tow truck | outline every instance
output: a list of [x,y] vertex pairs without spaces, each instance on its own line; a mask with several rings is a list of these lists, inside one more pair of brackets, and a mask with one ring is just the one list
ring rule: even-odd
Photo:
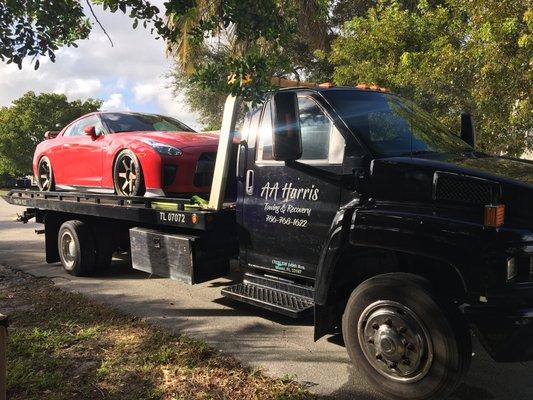
[[[227,275],[231,258],[238,258],[243,280],[222,289],[221,295],[295,318],[314,314],[315,339],[341,332],[350,359],[376,389],[391,399],[441,399],[451,394],[464,377],[471,359],[471,329],[475,332],[491,356],[500,362],[533,360],[533,162],[487,155],[475,149],[475,134],[471,116],[462,114],[460,135],[453,133],[412,103],[384,89],[366,84],[355,87],[279,82],[282,88],[271,93],[262,104],[249,109],[242,124],[235,163],[231,156],[241,100],[231,94],[226,100],[208,204],[198,206],[191,198],[132,197],[74,192],[45,192],[14,189],[4,197],[8,203],[27,207],[20,220],[43,222],[47,263],[61,262],[67,273],[87,276],[99,268],[106,268],[117,249],[130,251],[133,268],[193,284]],[[228,198],[226,187],[233,182],[238,186],[235,198]]]

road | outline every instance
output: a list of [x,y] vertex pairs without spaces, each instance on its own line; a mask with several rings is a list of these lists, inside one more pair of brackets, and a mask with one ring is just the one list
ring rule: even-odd
[[[338,337],[323,338],[317,342],[313,342],[312,320],[298,321],[282,317],[225,299],[220,294],[220,289],[231,279],[219,279],[201,285],[191,286],[167,279],[155,278],[141,272],[133,271],[122,261],[117,260],[109,270],[90,278],[76,278],[64,273],[59,264],[44,264],[44,238],[33,231],[43,226],[31,223],[24,225],[13,221],[17,212],[22,212],[21,208],[12,206],[0,200],[0,263],[17,268],[33,275],[52,278],[56,285],[65,290],[82,293],[93,299],[154,323],[205,341],[221,351],[233,355],[246,365],[260,368],[271,376],[291,376],[306,385],[310,391],[327,398],[338,399],[377,400],[381,397],[370,389],[356,369],[352,367]],[[455,400],[533,400],[533,362],[518,364],[498,364],[492,361],[476,341],[472,365],[466,381],[450,399]]]

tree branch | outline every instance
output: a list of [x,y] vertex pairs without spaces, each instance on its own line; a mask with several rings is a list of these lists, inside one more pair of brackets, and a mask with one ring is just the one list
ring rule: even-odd
[[88,6],[90,11],[97,23],[100,27],[104,33],[107,37],[110,42],[111,46],[114,47],[114,44],[110,36],[107,32],[103,26],[100,22],[93,9],[91,4],[90,4],[89,0],[86,0],[86,2]]

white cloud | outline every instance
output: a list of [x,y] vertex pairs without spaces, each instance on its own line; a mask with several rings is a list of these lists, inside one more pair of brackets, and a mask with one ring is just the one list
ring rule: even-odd
[[124,101],[124,98],[122,93],[112,93],[107,100],[104,101],[101,108],[104,111],[115,111],[122,110],[124,111],[129,110]]
[[135,99],[138,103],[144,103],[153,99],[158,93],[160,89],[158,83],[149,82],[151,83],[144,83],[138,84],[133,87],[133,91]]
[[[104,12],[101,7],[93,6],[99,19],[113,40],[113,48],[99,27],[95,24],[88,40],[78,42],[79,48],[63,48],[56,52],[56,63],[44,58],[40,60],[41,67],[36,71],[25,61],[22,71],[13,65],[8,65],[0,62],[0,106],[8,105],[27,91],[65,93],[70,100],[76,99],[97,98],[105,100],[105,104],[109,106],[133,109],[137,111],[153,111],[172,116],[197,127],[195,122],[196,116],[187,111],[181,97],[175,98],[167,87],[168,83],[165,77],[172,67],[172,61],[166,58],[163,40],[155,40],[148,30],[140,26],[134,30],[130,18],[120,12],[114,13]],[[161,9],[163,0],[150,1]]]
[[74,78],[61,82],[60,81],[52,92],[66,94],[70,98],[84,98],[93,97],[97,95],[100,91],[102,87],[102,82],[98,79],[88,79]]

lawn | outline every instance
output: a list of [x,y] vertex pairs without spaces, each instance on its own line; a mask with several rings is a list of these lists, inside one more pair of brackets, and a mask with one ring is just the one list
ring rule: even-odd
[[7,194],[9,190],[7,189],[0,188],[0,196],[6,195]]
[[8,353],[8,398],[13,399],[240,399],[305,399],[313,397],[292,379],[275,379],[265,376],[261,371],[245,368],[231,357],[223,355],[202,342],[172,333],[111,309],[77,294],[67,293],[57,288],[47,279],[41,279],[4,267],[0,266],[0,312],[10,314]]

